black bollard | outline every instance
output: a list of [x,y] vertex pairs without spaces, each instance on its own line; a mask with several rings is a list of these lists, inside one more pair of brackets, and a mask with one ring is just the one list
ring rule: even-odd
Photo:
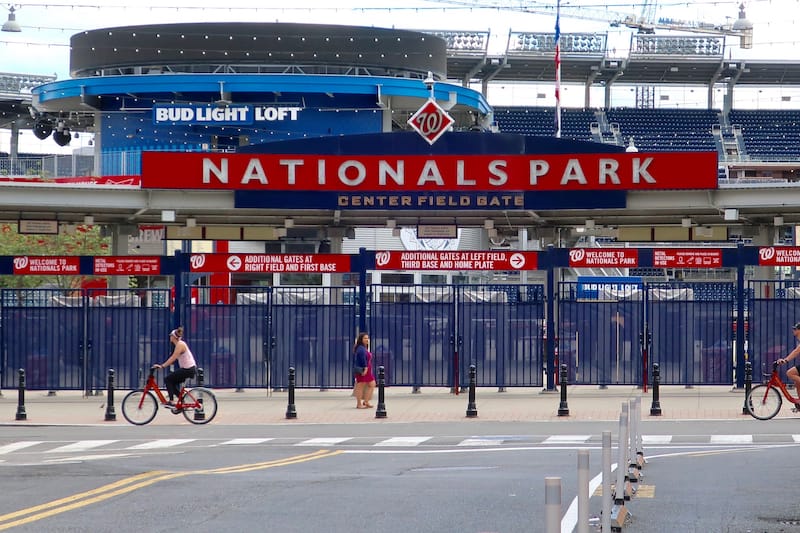
[[387,413],[385,405],[385,369],[382,365],[378,367],[378,402],[375,415],[376,418],[387,418]]
[[560,402],[558,410],[558,416],[569,416],[569,410],[567,402],[568,368],[566,364],[561,364],[560,369],[560,377],[561,393]]
[[27,420],[27,416],[25,406],[25,369],[19,369],[18,374],[19,374],[18,391],[18,405],[16,413],[16,420]]
[[288,419],[293,419],[297,418],[297,415],[295,403],[295,367],[290,367],[288,371],[288,403],[286,412],[285,417]]
[[115,371],[112,369],[108,369],[107,378],[107,398],[105,416],[104,421],[116,421],[116,416],[114,402],[114,381]]
[[[198,396],[197,400],[200,406],[199,408],[195,410],[194,416],[194,420],[199,421],[205,420],[205,415],[203,407],[203,400],[202,396]],[[204,369],[199,367],[197,370],[197,387],[202,387],[204,383]]]
[[745,391],[744,402],[742,410],[742,414],[751,414],[747,407],[747,401],[749,397],[750,393],[752,389],[752,361],[745,361]]
[[478,413],[476,405],[476,366],[472,363],[469,368],[469,383],[468,404],[466,412],[466,417],[471,418],[477,417]]
[[653,372],[652,389],[653,393],[651,406],[650,413],[651,416],[660,416],[662,413],[659,397],[660,373],[660,367],[658,363],[653,363]]

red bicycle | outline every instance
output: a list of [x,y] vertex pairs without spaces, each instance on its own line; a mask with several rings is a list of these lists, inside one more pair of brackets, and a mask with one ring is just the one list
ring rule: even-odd
[[170,407],[173,414],[183,413],[184,417],[190,422],[196,424],[205,424],[213,420],[217,413],[217,399],[211,390],[204,387],[187,388],[182,386],[178,396],[177,403],[173,406],[169,405],[154,376],[157,367],[151,367],[144,388],[132,391],[123,398],[121,406],[123,415],[128,422],[137,425],[145,425],[154,419],[158,411],[159,405]]
[[769,377],[766,383],[760,384],[752,388],[747,397],[745,405],[749,413],[755,418],[761,420],[767,420],[773,418],[780,411],[784,397],[794,405],[795,411],[800,403],[800,398],[793,397],[779,376],[778,369],[779,365],[777,362],[773,362],[772,374],[764,374],[764,377]]

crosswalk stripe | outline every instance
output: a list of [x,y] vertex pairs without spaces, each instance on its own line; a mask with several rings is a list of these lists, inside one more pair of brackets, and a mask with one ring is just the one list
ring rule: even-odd
[[589,435],[552,435],[543,441],[542,444],[568,444],[583,443],[589,440],[592,437]]
[[160,439],[158,440],[151,441],[128,447],[127,450],[138,450],[155,449],[166,448],[192,442],[196,439]]
[[314,438],[305,440],[296,444],[296,446],[332,446],[351,439],[348,437],[344,438]]
[[669,444],[672,440],[672,435],[642,435],[642,444]]
[[83,440],[48,450],[48,453],[59,453],[70,452],[83,451],[118,442],[117,440]]
[[796,434],[794,434],[793,433],[792,438],[795,443],[800,443],[800,435]]
[[275,438],[237,438],[221,443],[221,445],[248,445],[259,444],[273,440]]
[[373,446],[392,446],[403,447],[416,446],[426,441],[431,439],[432,437],[429,436],[425,437],[394,437],[378,442]]
[[495,446],[500,445],[504,442],[502,439],[486,437],[474,437],[472,438],[465,439],[458,443],[458,446]]
[[21,441],[12,443],[6,445],[0,446],[0,455],[20,450],[26,448],[42,444],[43,441]]
[[748,444],[753,442],[753,435],[711,435],[710,439],[710,443],[715,444]]

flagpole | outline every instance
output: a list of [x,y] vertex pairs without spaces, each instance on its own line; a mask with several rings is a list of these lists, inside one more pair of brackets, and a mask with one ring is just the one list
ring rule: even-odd
[[557,0],[556,11],[555,34],[555,120],[555,138],[561,138],[561,101],[560,97],[561,87],[561,68],[560,45],[560,38],[561,34],[560,27],[560,0]]

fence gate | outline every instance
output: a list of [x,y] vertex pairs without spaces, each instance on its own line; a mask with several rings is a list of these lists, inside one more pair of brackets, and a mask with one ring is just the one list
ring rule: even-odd
[[3,388],[17,387],[17,370],[21,368],[26,370],[26,386],[33,390],[82,390],[89,392],[106,389],[108,368],[115,368],[117,388],[139,387],[151,362],[162,362],[169,353],[168,335],[172,318],[168,289],[125,290],[1,289],[0,294],[0,352]]
[[[771,372],[771,365],[775,360],[786,356],[798,344],[793,334],[792,327],[795,323],[800,322],[800,280],[753,280],[748,283],[748,291],[745,338],[747,342],[746,356],[752,364],[754,382],[758,381],[763,373]],[[792,365],[784,365],[779,369],[786,382],[785,372]]]
[[[357,310],[356,287],[263,287],[243,286],[239,287],[197,287],[197,300],[186,306],[183,315],[188,338],[199,365],[204,367],[206,382],[209,386],[223,388],[284,388],[288,386],[288,369],[293,366],[296,371],[296,386],[304,388],[344,388],[352,386],[352,348],[357,328]],[[209,294],[227,290],[232,305],[221,305],[212,302]]]
[[384,365],[387,373],[387,383],[418,388],[424,386],[457,388],[468,386],[470,364],[476,365],[477,386],[543,386],[543,371],[544,290],[542,286],[497,285],[483,286],[382,285],[371,287],[368,300],[371,346],[377,365]]

